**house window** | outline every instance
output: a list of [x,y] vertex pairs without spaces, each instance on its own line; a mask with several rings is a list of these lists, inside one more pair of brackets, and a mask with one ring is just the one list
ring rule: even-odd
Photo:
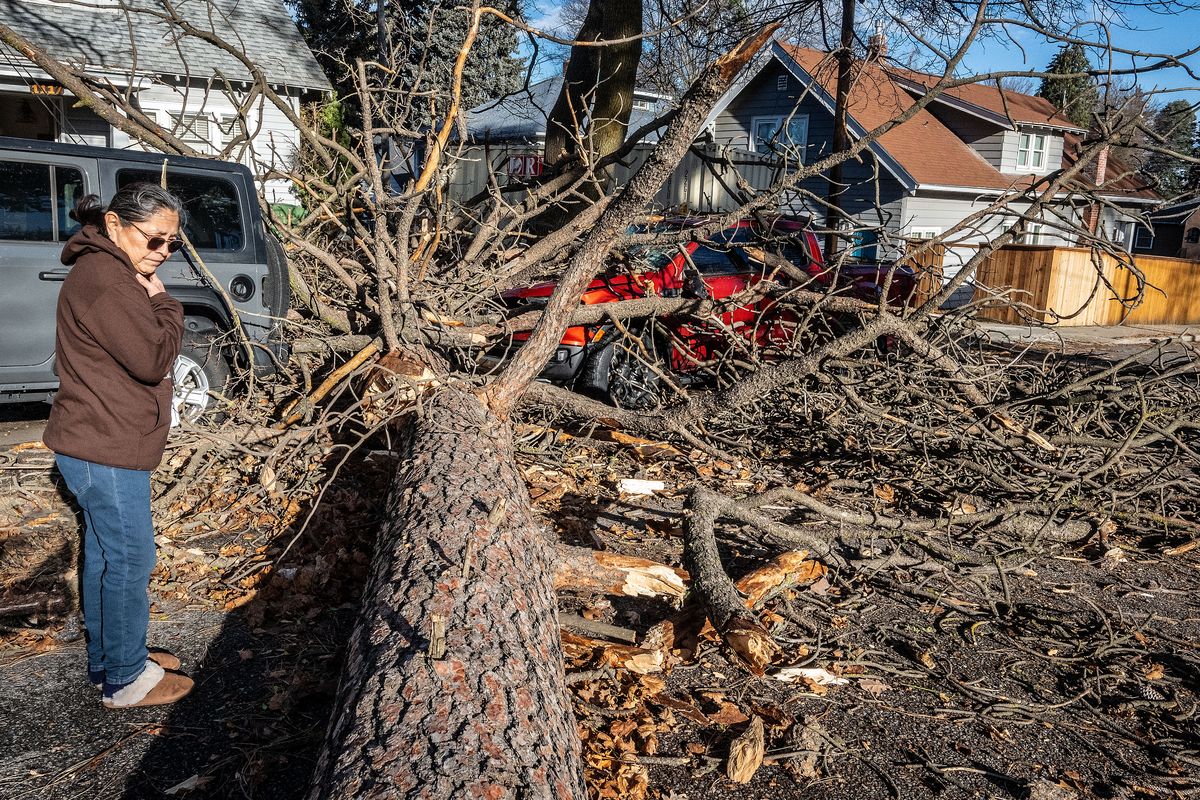
[[792,115],[787,117],[781,116],[762,116],[753,118],[751,126],[751,150],[764,153],[788,149],[796,149],[799,153],[802,162],[807,139],[808,115]]
[[221,135],[221,145],[226,145],[245,131],[245,127],[241,125],[238,117],[234,116],[227,116],[218,118],[216,125]]
[[1185,242],[1189,244],[1195,244],[1200,243],[1200,228],[1189,228],[1185,234]]
[[1021,244],[1032,245],[1042,245],[1044,225],[1040,223],[1032,223],[1027,226],[1026,231],[1021,239]]
[[777,81],[776,85],[777,91],[784,92],[788,90],[788,77],[786,74],[782,74],[777,77]]
[[913,239],[933,239],[941,234],[941,230],[938,228],[912,228],[908,234],[908,238]]
[[1134,249],[1139,250],[1149,250],[1153,248],[1154,240],[1154,234],[1153,229],[1138,225],[1135,229],[1134,240]]
[[219,141],[213,141],[214,150],[227,148],[237,140],[238,144],[233,151],[226,154],[226,161],[238,161],[247,165],[253,167],[254,152],[252,146],[252,141],[249,137],[250,131],[246,119],[238,116],[222,116],[216,118],[214,124],[215,129],[219,136]]
[[1046,161],[1047,139],[1045,135],[1022,133],[1019,137],[1017,156],[1017,166],[1035,169],[1043,169]]
[[635,98],[632,102],[632,109],[637,110],[652,110],[654,107],[654,103],[652,100],[639,98]]
[[1132,236],[1130,236],[1130,230],[1134,225],[1134,223],[1127,223],[1115,222],[1113,226],[1112,237],[1112,241],[1117,244],[1123,245],[1124,249],[1128,250],[1132,240]]

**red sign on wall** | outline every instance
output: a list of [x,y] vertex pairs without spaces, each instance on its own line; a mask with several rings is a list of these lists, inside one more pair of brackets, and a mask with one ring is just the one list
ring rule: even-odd
[[523,154],[509,156],[507,173],[510,178],[522,178],[538,176],[542,173],[542,158],[540,154]]

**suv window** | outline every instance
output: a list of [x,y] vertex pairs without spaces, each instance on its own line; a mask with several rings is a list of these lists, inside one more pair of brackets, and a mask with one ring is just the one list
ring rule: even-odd
[[69,213],[86,193],[82,174],[78,169],[56,166],[51,168],[55,187],[55,200],[58,241],[64,242],[80,229],[81,225],[70,218]]
[[[182,200],[187,212],[185,231],[193,246],[200,250],[240,251],[245,241],[237,192],[233,184],[228,180],[206,176],[167,172],[167,188]],[[134,182],[160,183],[160,173],[156,170],[122,169],[117,172],[117,184],[119,188]]]
[[731,251],[722,250],[706,246],[699,246],[690,256],[700,273],[707,275],[732,274],[747,270]]
[[84,191],[83,175],[78,169],[51,165],[0,160],[0,240],[44,242],[65,241],[79,226],[68,218],[68,214]]

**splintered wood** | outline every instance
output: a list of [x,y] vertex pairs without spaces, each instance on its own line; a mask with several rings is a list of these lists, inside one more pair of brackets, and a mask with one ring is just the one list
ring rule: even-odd
[[808,550],[797,550],[783,553],[773,558],[765,565],[747,574],[737,581],[736,585],[739,591],[746,596],[746,608],[753,608],[787,588],[810,584],[816,581],[826,573],[826,569],[820,562],[807,558]]
[[679,598],[684,595],[687,572],[645,559],[608,552],[579,548],[559,548],[554,578],[555,588],[590,591],[633,597],[664,597]]

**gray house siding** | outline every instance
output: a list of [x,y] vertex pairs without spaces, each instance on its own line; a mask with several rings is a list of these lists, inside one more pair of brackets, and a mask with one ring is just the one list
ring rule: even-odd
[[[918,190],[916,195],[906,198],[903,207],[904,233],[909,234],[919,232],[933,232],[943,234],[971,215],[987,207],[995,198],[988,196]],[[943,262],[943,273],[946,280],[953,278],[977,251],[977,246],[996,237],[1015,221],[1016,215],[1028,208],[1028,204],[1015,203],[1010,206],[1012,213],[991,215],[948,237]],[[1049,246],[1077,246],[1076,238],[1063,232],[1063,228],[1078,228],[1082,223],[1083,209],[1063,205],[1046,209],[1041,216],[1040,229],[1027,234],[1022,243]],[[1109,207],[1104,210],[1100,219],[1100,233],[1123,249],[1129,249],[1134,231],[1135,218],[1120,210]],[[947,304],[951,307],[971,300],[973,285],[968,281]]]
[[975,150],[993,166],[1000,170],[1003,163],[1004,154],[1005,131],[1000,130],[969,143],[971,147]]
[[[812,111],[821,108],[814,98],[804,92],[799,82],[785,70],[778,61],[772,60],[750,83],[734,101],[716,119],[714,125],[714,138],[719,143],[749,149],[751,120],[756,116],[789,115],[794,108],[797,114],[810,114],[808,140],[813,141],[813,126]],[[778,81],[781,76],[786,77],[786,89],[778,90]],[[806,152],[805,161],[812,160]]]
[[[944,125],[1001,172],[1010,174],[1047,173],[1053,170],[1051,165],[1061,164],[1064,142],[1061,131],[1042,127],[1021,126],[1018,130],[1009,130],[988,121],[935,101],[927,109]],[[1036,170],[1017,165],[1017,153],[1021,133],[1046,136],[1046,156],[1042,169]]]
[[927,106],[928,110],[944,125],[964,141],[972,145],[977,141],[983,138],[988,137],[1002,130],[1000,126],[942,103],[934,102]]
[[[685,156],[650,204],[650,210],[668,214],[730,212],[742,204],[735,187],[741,184],[750,187],[751,193],[765,189],[777,180],[780,170],[777,160],[735,149],[709,145],[695,147]],[[471,144],[453,152],[455,168],[450,173],[447,191],[451,200],[461,202],[495,186],[504,187],[523,180],[508,173],[513,159],[531,158],[540,163],[541,145],[516,142],[502,142],[495,144]],[[653,144],[638,144],[612,171],[616,185],[624,185],[642,166],[653,150]],[[516,203],[525,195],[522,190],[507,193],[507,200]]]
[[[993,196],[958,193],[927,192],[919,190],[916,195],[906,198],[903,209],[904,232],[933,230],[940,234],[945,232],[971,215],[983,210],[995,200]],[[950,237],[954,244],[971,245],[990,240],[1015,220],[1015,214],[994,214],[973,223],[970,227]],[[1062,246],[1074,246],[1074,237],[1065,237],[1055,227],[1075,223],[1079,215],[1071,208],[1057,208],[1052,212],[1046,212],[1039,244]],[[1028,204],[1013,203],[1010,207],[1016,214],[1028,208]]]
[[[713,131],[716,143],[742,148],[749,148],[752,121],[756,116],[807,116],[807,136],[803,157],[806,164],[826,156],[832,149],[833,117],[823,104],[776,60],[772,60],[714,120]],[[899,181],[876,162],[871,153],[865,153],[860,161],[851,160],[844,166],[843,177],[849,186],[843,195],[843,208],[865,227],[880,228],[880,237],[898,233],[902,224],[901,205],[905,192]],[[781,207],[790,213],[824,219],[825,207],[813,198],[827,198],[830,186],[826,178],[815,176],[800,183],[801,191],[782,199]],[[784,88],[780,90],[780,77],[786,78]]]
[[1016,163],[1017,138],[1014,132],[977,117],[939,103],[933,103],[928,108],[935,117],[992,165],[1003,172],[1016,172]]
[[[1002,157],[998,165],[1001,172],[1011,174],[1045,174],[1057,169],[1062,162],[1064,144],[1063,135],[1059,132],[1042,128],[1023,127],[1017,130],[1003,132]],[[1041,135],[1047,136],[1046,155],[1042,168],[1034,169],[1028,166],[1018,166],[1017,158],[1020,136],[1025,133],[1032,136]]]
[[59,141],[75,144],[98,146],[111,146],[112,142],[110,125],[88,108],[81,107],[69,102],[64,104],[64,109],[61,119]]

